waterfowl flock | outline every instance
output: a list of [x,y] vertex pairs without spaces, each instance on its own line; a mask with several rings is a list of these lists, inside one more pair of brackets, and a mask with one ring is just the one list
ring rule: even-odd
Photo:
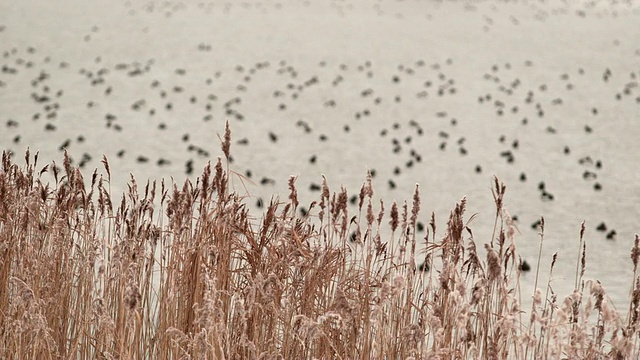
[[[508,185],[507,209],[526,241],[520,251],[535,249],[541,214],[545,217],[553,248],[573,249],[581,220],[587,220],[589,241],[615,256],[626,256],[633,233],[639,231],[640,170],[636,167],[640,126],[640,36],[631,31],[640,18],[636,2],[621,4],[602,1],[558,6],[535,2],[434,3],[385,1],[369,2],[353,0],[320,5],[302,1],[268,1],[251,3],[162,1],[83,4],[65,10],[37,2],[4,6],[8,17],[0,21],[0,139],[3,149],[20,158],[28,146],[43,159],[59,160],[66,150],[76,165],[89,171],[99,167],[103,154],[110,160],[114,189],[124,189],[130,172],[138,178],[196,179],[204,165],[220,156],[220,136],[228,119],[233,133],[230,166],[238,175],[233,186],[250,196],[257,214],[272,195],[286,197],[288,175],[296,175],[302,205],[317,198],[323,173],[334,190],[343,184],[355,195],[369,170],[373,175],[376,194],[387,201],[410,199],[415,183],[420,183],[425,211],[434,211],[443,222],[454,203],[466,195],[472,211],[492,220],[491,182],[494,174]],[[22,18],[19,6],[36,9],[32,25]],[[489,234],[491,230],[480,228],[477,234]],[[424,234],[422,222],[417,232]]]

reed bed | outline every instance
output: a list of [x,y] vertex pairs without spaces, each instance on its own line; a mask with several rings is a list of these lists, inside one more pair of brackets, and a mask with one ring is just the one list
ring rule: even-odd
[[[301,215],[294,178],[289,179],[290,194],[287,200],[272,199],[261,218],[251,218],[246,199],[231,189],[229,168],[230,132],[227,126],[218,163],[207,166],[195,183],[187,181],[182,185],[149,182],[139,189],[133,176],[122,199],[112,199],[109,189],[110,171],[107,159],[103,158],[104,174],[94,172],[86,183],[80,170],[72,166],[66,153],[61,168],[54,163],[38,169],[37,158],[27,153],[22,167],[3,152],[0,186],[0,359],[481,359],[627,359],[640,357],[640,243],[637,235],[630,256],[633,269],[627,313],[623,317],[613,309],[600,283],[583,279],[586,249],[583,224],[577,244],[575,291],[562,299],[552,292],[549,284],[536,284],[535,289],[520,289],[521,259],[517,253],[514,226],[504,208],[505,187],[496,177],[493,191],[496,207],[493,238],[476,240],[465,218],[466,200],[457,203],[441,231],[433,214],[426,215],[426,237],[416,237],[416,225],[421,216],[419,186],[410,202],[387,204],[375,199],[370,173],[359,192],[356,212],[349,213],[347,190],[331,192],[324,180],[320,198],[306,207],[305,215]],[[531,309],[521,309],[520,298],[533,297]],[[541,269],[541,260],[532,270],[553,272],[555,255],[549,270]],[[544,239],[544,219],[540,219],[540,248]],[[54,181],[44,182],[45,172],[51,173]]]

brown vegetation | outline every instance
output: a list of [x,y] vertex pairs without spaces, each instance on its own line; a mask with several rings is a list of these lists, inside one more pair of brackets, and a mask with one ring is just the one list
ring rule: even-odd
[[[89,187],[66,156],[61,171],[54,163],[38,171],[37,160],[26,154],[26,167],[19,167],[4,153],[0,179],[0,359],[18,359],[462,359],[627,359],[640,357],[640,277],[637,272],[640,250],[638,236],[631,254],[634,275],[626,319],[613,310],[599,282],[584,281],[584,242],[581,231],[574,293],[558,301],[547,285],[539,289],[519,289],[520,259],[516,251],[513,224],[503,208],[505,186],[495,179],[496,223],[494,237],[479,247],[464,219],[466,200],[456,205],[440,234],[433,213],[424,239],[416,239],[416,224],[421,211],[418,185],[412,203],[392,204],[387,214],[385,204],[374,200],[370,174],[360,191],[357,213],[349,213],[346,189],[332,194],[324,180],[320,199],[310,205],[308,215],[300,216],[294,177],[290,181],[291,194],[286,202],[272,201],[261,219],[252,219],[244,200],[229,188],[230,172],[221,158],[213,167],[207,166],[195,184],[188,181],[182,186],[147,183],[141,191],[133,178],[119,203],[113,204],[109,189],[110,172],[107,160],[103,160],[106,176],[93,172]],[[520,296],[533,296],[532,309],[520,309]],[[228,161],[230,138],[228,127],[221,147]],[[51,186],[40,179],[45,171],[54,172]],[[543,242],[544,222],[542,218],[540,246]]]

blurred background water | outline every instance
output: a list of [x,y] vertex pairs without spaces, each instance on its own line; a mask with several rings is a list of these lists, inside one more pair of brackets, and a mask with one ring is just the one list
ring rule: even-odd
[[[99,168],[103,153],[110,161],[113,193],[124,192],[131,173],[141,185],[147,179],[195,179],[205,164],[221,156],[219,135],[223,134],[225,120],[230,122],[233,137],[231,169],[244,176],[234,178],[234,189],[249,196],[250,205],[277,195],[286,198],[288,176],[296,176],[301,204],[308,204],[320,196],[315,189],[324,173],[333,191],[344,185],[351,194],[357,194],[368,170],[374,171],[375,195],[386,202],[410,200],[417,182],[423,199],[420,221],[427,224],[432,210],[441,229],[455,203],[466,196],[469,215],[479,214],[471,225],[477,243],[490,242],[495,212],[491,190],[494,175],[507,184],[506,209],[518,219],[517,248],[528,263],[536,264],[540,231],[533,225],[543,214],[546,224],[541,273],[544,285],[553,252],[559,256],[551,285],[561,298],[572,292],[581,221],[586,221],[587,278],[600,280],[620,311],[625,311],[633,274],[629,253],[639,228],[640,172],[638,165],[640,118],[640,34],[636,29],[640,15],[638,2],[470,1],[261,1],[249,2],[199,1],[63,1],[0,1],[0,145],[21,160],[27,147],[40,153],[40,162],[62,162],[62,148],[88,173]],[[522,289],[532,289],[534,274],[524,274]],[[262,210],[254,205],[256,217]]]

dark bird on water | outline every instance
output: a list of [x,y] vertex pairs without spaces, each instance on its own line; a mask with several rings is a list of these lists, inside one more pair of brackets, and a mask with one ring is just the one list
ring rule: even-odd
[[422,272],[426,272],[429,271],[430,268],[426,261],[417,266],[418,271]]
[[610,240],[614,240],[616,235],[617,234],[615,230],[611,230],[608,234],[607,232],[606,239]]

